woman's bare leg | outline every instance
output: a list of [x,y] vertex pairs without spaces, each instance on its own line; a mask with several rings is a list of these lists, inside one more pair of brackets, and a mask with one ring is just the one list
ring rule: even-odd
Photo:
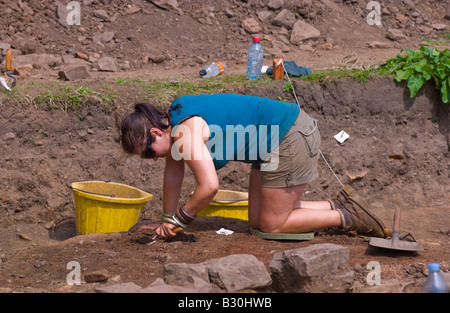
[[311,205],[310,201],[305,202],[311,207],[305,207],[303,202],[302,209],[294,210],[294,206],[298,203],[298,200],[305,190],[306,184],[303,185],[295,186],[288,188],[268,188],[262,187],[260,193],[261,193],[259,210],[258,223],[259,229],[264,232],[275,233],[301,233],[329,227],[337,227],[342,226],[340,215],[338,211],[332,210],[328,201],[319,201]]
[[261,194],[261,171],[258,169],[252,169],[250,173],[249,182],[249,193],[248,212],[248,216],[250,227],[257,229],[259,228],[259,214]]
[[327,201],[304,201],[298,200],[296,204],[294,206],[295,209],[305,209],[324,210],[331,210],[331,206],[329,202]]

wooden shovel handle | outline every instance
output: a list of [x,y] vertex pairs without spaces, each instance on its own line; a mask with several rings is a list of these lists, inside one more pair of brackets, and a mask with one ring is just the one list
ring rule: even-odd
[[393,232],[393,236],[398,236],[399,227],[400,223],[401,211],[399,207],[397,207],[395,211],[394,218]]

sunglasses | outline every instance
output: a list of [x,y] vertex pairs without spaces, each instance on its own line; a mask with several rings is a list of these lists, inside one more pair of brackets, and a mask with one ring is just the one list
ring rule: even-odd
[[147,140],[147,144],[146,148],[141,154],[141,158],[147,159],[151,159],[155,157],[155,151],[152,149],[151,144],[153,143],[153,139],[151,134],[149,132]]

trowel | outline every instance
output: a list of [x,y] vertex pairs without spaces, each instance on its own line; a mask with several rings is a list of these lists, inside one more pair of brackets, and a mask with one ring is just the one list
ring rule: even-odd
[[0,88],[2,87],[7,90],[9,91],[16,86],[17,79],[16,78],[16,77],[11,74],[12,69],[13,71],[12,64],[12,52],[9,48],[6,53],[6,57],[5,68],[7,76],[11,78],[13,81],[11,85],[12,86],[8,86],[5,79],[2,77],[0,77]]
[[[382,238],[372,237],[369,242],[369,245],[380,248],[396,250],[403,251],[419,251],[424,250],[420,243],[416,242],[413,236],[409,233],[399,237],[399,228],[401,212],[400,213],[400,208],[397,207],[394,216],[394,222],[392,235],[390,239],[386,239]],[[410,237],[415,241],[409,241],[401,240],[408,236],[412,236]]]

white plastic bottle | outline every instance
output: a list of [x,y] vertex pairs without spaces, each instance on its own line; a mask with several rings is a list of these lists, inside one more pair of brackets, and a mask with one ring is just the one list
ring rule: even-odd
[[250,79],[257,79],[262,77],[261,69],[262,69],[264,53],[262,45],[260,43],[260,38],[257,33],[253,38],[254,43],[250,46],[248,56],[248,60],[246,77]]
[[204,78],[208,78],[216,76],[221,75],[226,72],[226,64],[222,62],[216,62],[214,63],[213,63],[203,67],[199,74]]

